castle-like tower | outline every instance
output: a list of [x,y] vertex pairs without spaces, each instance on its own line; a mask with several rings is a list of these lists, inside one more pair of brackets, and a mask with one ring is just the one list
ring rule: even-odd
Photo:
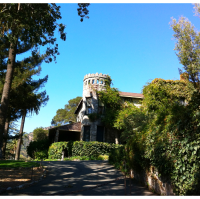
[[[110,80],[110,77],[107,75],[100,73],[101,74],[95,73],[97,74],[92,74],[88,73],[90,74],[85,75],[83,81],[83,100],[85,101],[87,97],[93,97],[93,99],[97,99],[96,92],[97,91],[103,90],[105,89],[105,85],[106,81],[108,84]],[[95,108],[94,111],[95,113]]]
[[[83,94],[82,105],[80,106],[80,110],[77,116],[77,122],[81,122],[81,140],[88,141],[104,141],[105,137],[105,129],[101,122],[101,117],[104,113],[104,104],[99,101],[96,90],[97,91],[104,90],[105,88],[106,83],[110,84],[110,77],[107,75],[100,73],[101,74],[95,73],[97,74],[88,74],[84,76],[83,83]],[[94,116],[93,117],[92,121],[88,116],[90,115]]]

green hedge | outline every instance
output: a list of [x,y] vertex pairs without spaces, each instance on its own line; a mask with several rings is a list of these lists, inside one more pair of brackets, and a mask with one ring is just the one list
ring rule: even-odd
[[48,156],[49,159],[61,159],[62,155],[62,151],[67,149],[68,153],[68,156],[82,156],[93,157],[97,157],[100,155],[109,154],[112,149],[118,148],[123,145],[117,145],[113,143],[108,143],[93,141],[88,142],[84,141],[77,141],[73,142],[72,141],[68,142],[58,142],[54,143],[49,147]]
[[73,142],[71,141],[67,142],[56,142],[51,144],[49,148],[48,154],[48,158],[51,159],[61,159],[62,155],[62,151],[67,149],[68,153],[68,156],[71,156],[72,154],[72,148]]
[[84,141],[75,141],[72,148],[72,156],[86,156],[90,157],[93,156],[95,157],[100,155],[109,154],[109,152],[113,149],[117,148],[122,145],[117,145],[113,143],[107,143],[95,141],[86,142]]

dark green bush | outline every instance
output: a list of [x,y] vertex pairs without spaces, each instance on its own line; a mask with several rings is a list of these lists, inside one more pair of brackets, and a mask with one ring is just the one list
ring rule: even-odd
[[123,164],[125,153],[125,148],[123,145],[119,147],[111,150],[109,154],[109,163],[114,165],[117,169],[121,169],[120,168]]
[[27,146],[27,153],[31,158],[36,159],[43,159],[48,158],[48,152],[49,146],[50,144],[48,139],[43,140],[35,141],[30,142],[29,146]]

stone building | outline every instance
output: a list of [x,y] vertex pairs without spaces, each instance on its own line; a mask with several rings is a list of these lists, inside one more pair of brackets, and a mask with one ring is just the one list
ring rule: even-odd
[[[95,73],[97,74],[88,74],[84,76],[83,83],[83,97],[77,107],[75,113],[77,117],[77,122],[72,124],[65,125],[49,129],[49,138],[51,142],[68,141],[72,140],[75,141],[79,140],[88,141],[96,141],[114,143],[120,143],[120,131],[114,129],[110,129],[106,128],[101,121],[101,117],[95,118],[97,114],[103,117],[105,111],[104,104],[99,101],[96,91],[104,90],[106,83],[110,84],[110,77],[107,75],[100,73],[101,74]],[[122,97],[123,101],[128,101],[132,102],[136,106],[140,106],[143,95],[138,93],[119,92],[120,97]],[[93,119],[87,117],[92,114]]]

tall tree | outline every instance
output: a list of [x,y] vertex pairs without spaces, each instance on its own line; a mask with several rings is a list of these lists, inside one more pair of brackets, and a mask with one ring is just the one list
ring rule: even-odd
[[76,117],[74,113],[76,109],[77,106],[82,98],[82,97],[77,96],[79,97],[77,97],[72,99],[68,101],[68,104],[66,104],[64,109],[58,109],[55,116],[53,118],[51,124],[57,126],[63,125],[69,123],[69,121],[76,122]]
[[[39,45],[45,45],[50,44],[51,46],[46,48],[46,53],[48,56],[46,60],[48,62],[52,62],[52,56],[55,60],[58,53],[58,46],[56,43],[55,45],[56,39],[54,36],[54,30],[58,27],[61,37],[61,39],[66,40],[66,35],[64,32],[65,25],[61,24],[56,24],[56,20],[60,19],[61,15],[59,9],[61,8],[53,4],[1,4],[0,7],[1,12],[0,21],[1,26],[0,29],[1,37],[5,37],[7,39],[7,43],[9,43],[9,51],[8,56],[7,69],[3,91],[1,100],[0,115],[0,158],[2,158],[2,150],[1,152],[4,126],[7,114],[7,110],[9,102],[9,98],[15,64],[15,60],[18,49],[21,52],[27,51],[31,47],[37,50]],[[29,46],[29,48],[26,47]]]
[[[192,23],[185,17],[180,17],[178,21],[172,17],[171,26],[174,32],[174,35],[173,35],[176,40],[175,49],[180,62],[183,66],[183,68],[179,70],[181,74],[184,73],[199,91],[200,89],[200,58],[199,60],[200,54],[200,32],[195,30],[196,29]],[[195,4],[195,8],[196,14],[198,14],[200,10],[200,8],[199,4]]]
[[[41,96],[43,96],[43,100],[44,99],[48,100],[48,95],[46,99],[45,97],[46,93],[44,92],[41,93],[36,95],[33,91],[38,89],[41,86],[47,81],[48,76],[42,79],[36,81],[32,80],[32,76],[40,73],[41,69],[40,65],[44,59],[46,55],[39,55],[38,53],[33,56],[31,56],[21,61],[16,62],[16,66],[14,70],[14,77],[11,88],[9,103],[4,134],[3,147],[2,149],[3,157],[5,157],[5,151],[6,147],[7,139],[11,139],[8,136],[9,122],[24,116],[24,119],[21,121],[25,121],[25,112],[26,114],[29,110],[31,111],[38,112],[40,105]],[[1,71],[2,77],[1,82],[3,82],[5,78],[3,68],[3,64],[1,68],[2,69],[2,73]],[[3,88],[1,83],[0,85],[0,92]],[[21,128],[20,134],[20,138],[21,136],[23,129],[23,128]],[[22,122],[22,127],[24,124],[24,122]]]
[[[55,20],[61,19],[61,15],[59,11],[60,7],[53,4],[1,4],[0,7],[1,12],[0,13],[0,36],[6,40],[6,48],[8,48],[8,53],[7,72],[2,95],[0,111],[0,158],[2,158],[2,150],[1,152],[3,134],[9,100],[9,95],[13,77],[13,71],[15,66],[15,62],[16,54],[19,53],[25,52],[31,48],[35,48],[37,50],[40,45],[44,46],[49,44],[52,46],[47,46],[46,53],[48,57],[45,62],[52,62],[52,56],[56,60],[56,53],[58,56],[58,45],[54,42],[56,42],[56,38],[54,36],[54,32],[57,27],[60,33],[61,39],[66,40],[66,35],[64,32],[65,26],[62,24],[57,24]],[[88,14],[87,9],[88,4],[80,4],[79,7],[78,13],[80,16],[82,18]]]
[[21,101],[22,105],[21,109],[22,115],[21,125],[20,129],[18,142],[17,146],[15,159],[18,160],[19,160],[20,154],[20,149],[22,141],[23,131],[23,130],[25,119],[27,112],[36,112],[34,113],[38,114],[39,110],[42,105],[45,105],[49,98],[50,97],[46,96],[46,91],[44,91],[40,93],[35,93],[35,89],[36,90],[42,86],[47,80],[47,76],[41,80],[36,81],[29,83],[33,85],[32,86],[24,84],[29,88],[28,90],[24,89],[27,93],[24,93],[25,98]]

